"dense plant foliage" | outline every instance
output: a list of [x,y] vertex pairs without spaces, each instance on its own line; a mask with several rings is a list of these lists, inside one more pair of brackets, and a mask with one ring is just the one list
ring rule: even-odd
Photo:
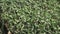
[[8,29],[13,32],[15,33],[13,34],[60,34],[60,3],[59,5],[60,1],[58,0],[0,0],[0,10],[1,16],[2,18],[0,19],[4,20],[8,20],[9,28]]

